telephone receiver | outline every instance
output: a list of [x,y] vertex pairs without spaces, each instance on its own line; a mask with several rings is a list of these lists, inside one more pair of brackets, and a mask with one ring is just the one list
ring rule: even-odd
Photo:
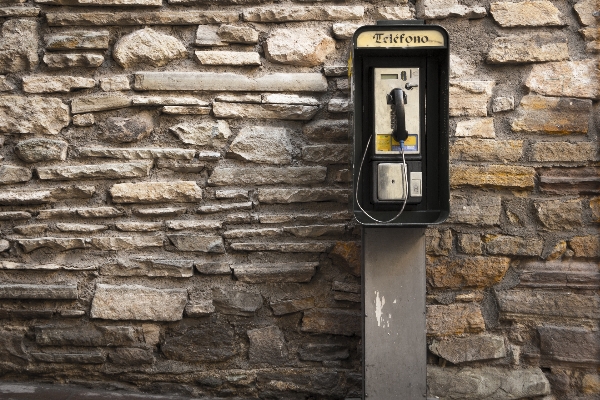
[[[408,138],[408,133],[406,129],[405,110],[404,106],[407,102],[407,95],[405,91],[400,88],[394,88],[387,96],[387,104],[392,105],[392,135],[395,141],[402,142]],[[418,85],[406,83],[406,89],[410,90]]]

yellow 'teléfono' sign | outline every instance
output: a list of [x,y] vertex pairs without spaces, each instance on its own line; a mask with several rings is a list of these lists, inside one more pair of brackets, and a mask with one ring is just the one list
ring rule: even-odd
[[380,30],[375,31],[366,31],[359,34],[356,41],[356,48],[383,47],[398,47],[402,48],[409,47],[446,47],[445,38],[441,32],[436,30],[409,30],[405,31],[397,30]]

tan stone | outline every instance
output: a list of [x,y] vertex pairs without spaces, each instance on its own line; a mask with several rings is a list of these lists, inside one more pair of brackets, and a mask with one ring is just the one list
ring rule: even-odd
[[600,237],[597,235],[592,235],[590,236],[577,236],[572,238],[569,242],[569,246],[575,253],[575,257],[594,258],[600,257]]
[[495,85],[495,81],[457,81],[450,84],[450,89],[449,110],[450,116],[462,116],[487,117],[487,109],[488,103],[492,95],[492,90]]
[[451,187],[468,186],[497,187],[501,187],[517,189],[531,189],[534,185],[534,179],[536,174],[535,169],[531,167],[494,165],[482,166],[455,165],[451,167],[450,176],[450,181]]
[[218,36],[225,42],[232,43],[250,44],[254,44],[258,43],[259,36],[259,32],[251,27],[244,26],[226,25],[221,25],[217,31]]
[[33,70],[39,64],[38,47],[38,25],[36,21],[24,19],[8,19],[2,26],[2,30],[0,38],[0,73],[15,73]]
[[540,238],[532,237],[511,236],[505,235],[490,235],[485,235],[484,242],[485,248],[488,254],[499,255],[503,255],[532,256],[536,257],[541,255],[543,248],[543,242]]
[[268,60],[273,62],[293,65],[298,66],[314,66],[322,64],[327,56],[329,54],[335,50],[335,41],[323,32],[301,28],[291,28],[287,29],[275,29],[265,43],[265,55]]
[[57,69],[77,67],[94,68],[101,66],[104,61],[104,57],[102,54],[90,53],[66,53],[62,54],[56,53],[46,53],[43,58],[44,63],[51,69]]
[[502,27],[525,27],[548,26],[560,26],[565,25],[562,13],[549,1],[544,0],[540,1],[527,1],[515,2],[507,1],[490,3],[490,12],[495,21]]
[[466,333],[478,333],[485,330],[485,324],[481,310],[478,304],[471,304],[433,305],[427,306],[427,335],[437,337],[441,336],[458,335]]
[[362,24],[352,23],[334,23],[332,29],[333,35],[336,39],[340,39],[344,40],[352,38],[354,33],[358,28],[362,26]]
[[103,93],[105,94],[83,96],[75,98],[71,101],[71,111],[75,114],[109,110],[128,107],[132,104],[132,100],[128,97],[120,93]]
[[595,18],[593,13],[598,11],[598,5],[596,0],[579,0],[573,7],[576,13],[580,23],[585,26],[593,26],[597,24],[597,20]]
[[187,51],[184,45],[175,37],[157,32],[149,28],[145,28],[124,36],[115,44],[113,52],[113,57],[118,64],[124,68],[130,68],[134,65],[139,64],[148,64],[155,67],[163,66],[175,60],[187,57]]
[[195,55],[200,64],[205,65],[224,65],[247,66],[260,66],[261,64],[259,53],[255,52],[220,51],[210,51],[206,50],[204,51],[196,51]]
[[46,45],[46,49],[55,50],[95,49],[103,50],[109,48],[109,32],[105,30],[103,31],[71,31],[44,35],[44,41]]
[[600,394],[600,375],[594,374],[585,374],[582,380],[582,392],[585,394]]
[[525,82],[525,84],[530,90],[542,95],[596,99],[600,99],[600,73],[597,60],[593,59],[577,61],[554,62],[535,65],[534,66]]
[[594,222],[600,222],[600,197],[595,197],[591,199],[589,204],[592,211],[593,218]]
[[442,289],[485,288],[490,287],[500,282],[504,276],[510,265],[510,258],[506,257],[474,257],[455,259],[449,259],[445,257],[429,257],[427,265],[427,283],[431,288]]
[[450,159],[464,161],[484,161],[508,163],[517,161],[521,159],[523,151],[523,141],[519,140],[504,140],[506,141],[483,139],[473,139],[468,138],[464,139],[457,139],[450,145]]
[[551,200],[541,201],[543,200],[534,201],[534,205],[536,209],[538,218],[544,227],[553,230],[570,230],[578,228],[582,225],[583,208],[580,200],[576,199],[570,200]]
[[356,242],[336,242],[334,246],[328,255],[332,260],[335,265],[343,267],[345,269],[354,276],[361,276],[361,245]]
[[95,85],[95,80],[90,78],[77,77],[71,76],[43,76],[36,75],[32,76],[23,77],[23,90],[28,93],[49,93],[58,92],[67,93],[74,89],[89,88],[93,88]]
[[59,12],[55,13],[49,12],[45,15],[49,26],[89,26],[132,25],[136,26],[143,25],[195,25],[206,24],[229,23],[239,21],[239,11],[198,11],[194,12],[187,10],[183,11],[137,12],[85,12],[81,13]]
[[232,134],[226,121],[220,120],[201,120],[199,121],[186,122],[170,127],[169,131],[178,137],[183,143],[204,146],[219,148],[225,146],[229,138]]
[[575,162],[584,163],[593,161],[596,157],[597,147],[594,143],[588,142],[579,142],[575,143],[565,142],[537,142],[533,144],[531,161],[548,162]]
[[308,21],[313,20],[320,21],[329,20],[333,21],[348,20],[357,20],[362,18],[364,14],[364,7],[360,6],[320,6],[316,5],[308,6],[275,6],[270,6],[243,10],[242,17],[244,21],[253,22],[277,22],[300,21]]
[[457,124],[455,134],[454,136],[459,137],[473,137],[486,138],[490,139],[495,138],[494,118],[477,118],[464,121],[458,121]]
[[539,33],[534,35],[512,35],[505,37],[499,37],[495,39],[487,56],[487,62],[494,64],[510,64],[553,61],[561,61],[569,59],[569,51],[566,36],[554,33]]
[[244,160],[264,164],[290,165],[292,161],[292,145],[290,141],[287,129],[283,128],[263,126],[243,127],[230,146],[231,155],[236,158],[240,158]]
[[131,183],[122,183],[113,185],[109,191],[115,203],[149,203],[172,202],[195,202],[202,199],[202,191],[198,186],[195,181],[182,181],[178,182],[153,182]]
[[[407,20],[414,19],[415,15],[413,10],[408,6],[398,6],[394,7],[388,6],[386,7],[376,7],[374,10],[374,17],[377,21],[382,20]],[[397,4],[406,4],[409,2],[406,0],[402,0],[397,2]]]
[[588,131],[589,120],[592,104],[591,100],[586,100],[570,98],[548,97],[533,95],[527,95],[522,99],[518,109],[518,116],[513,120],[511,128],[516,132],[541,132],[555,134],[570,134],[577,133],[586,134]]
[[317,106],[310,106],[287,104],[257,104],[235,103],[213,102],[213,112],[216,117],[221,118],[245,118],[268,119],[299,120],[311,120],[318,110]]
[[485,7],[481,6],[467,6],[459,4],[458,0],[422,0],[417,3],[417,17],[425,19],[444,19],[450,17],[459,17],[472,19],[484,17],[487,13]]
[[91,306],[90,317],[113,320],[140,320],[163,321],[176,321],[182,319],[184,308],[186,304],[188,295],[186,289],[158,289],[137,285],[118,285],[97,284]]
[[70,123],[69,107],[57,98],[53,98],[33,96],[26,97],[22,96],[0,96],[0,132],[5,133],[32,133],[56,135]]
[[136,163],[110,163],[91,165],[77,165],[50,167],[39,167],[35,169],[40,180],[68,180],[91,179],[114,179],[137,178],[147,177],[153,164],[146,162],[138,162]]

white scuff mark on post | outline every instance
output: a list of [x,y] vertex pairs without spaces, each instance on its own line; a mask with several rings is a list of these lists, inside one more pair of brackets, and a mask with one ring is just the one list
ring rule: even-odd
[[396,304],[397,303],[397,299],[394,299],[393,304]]
[[[375,314],[378,325],[379,327],[383,321],[382,315],[383,315],[382,309],[385,304],[385,297],[383,296],[379,297],[379,292],[377,291],[375,292],[376,296],[376,302],[375,306],[376,306]],[[384,326],[385,328],[385,323]]]

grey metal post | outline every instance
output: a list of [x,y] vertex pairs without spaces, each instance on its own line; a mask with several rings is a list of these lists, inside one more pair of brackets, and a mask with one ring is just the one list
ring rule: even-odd
[[426,398],[426,332],[425,299],[426,295],[425,276],[425,228],[378,228],[364,227],[362,232],[363,258],[363,308],[364,314],[363,337],[363,386],[364,398],[379,400],[397,399],[416,400]]

